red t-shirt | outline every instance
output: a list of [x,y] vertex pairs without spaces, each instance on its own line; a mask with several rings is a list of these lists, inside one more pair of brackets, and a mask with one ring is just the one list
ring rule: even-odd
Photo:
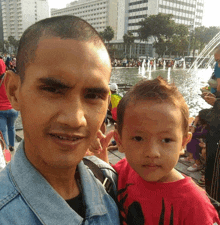
[[[5,87],[4,81],[3,81],[1,86],[0,89],[0,111],[8,110],[12,109],[12,107],[7,97]],[[3,60],[1,58],[0,61],[0,74],[1,76],[4,72],[5,74],[6,68],[6,66]],[[0,81],[1,83],[1,79]]]
[[126,159],[121,159],[114,167],[118,174],[118,200],[120,213],[123,219],[123,224],[132,225],[160,225],[158,224],[168,225],[220,225],[220,221],[217,212],[203,190],[192,181],[190,177],[174,182],[165,183],[153,182],[148,182],[144,180],[131,168]]

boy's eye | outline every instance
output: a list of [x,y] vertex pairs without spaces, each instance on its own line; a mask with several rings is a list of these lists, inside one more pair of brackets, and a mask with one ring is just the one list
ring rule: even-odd
[[166,138],[162,139],[162,142],[166,143],[170,143],[171,141],[171,139],[169,138]]
[[140,136],[135,136],[133,139],[138,142],[142,141],[144,139]]

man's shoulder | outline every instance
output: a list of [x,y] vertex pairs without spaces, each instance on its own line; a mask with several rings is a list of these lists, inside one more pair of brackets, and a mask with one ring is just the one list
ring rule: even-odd
[[1,186],[0,191],[0,209],[6,205],[14,199],[19,193],[16,189],[12,182],[11,177],[10,179],[9,169],[9,165],[3,169],[0,173],[0,182]]
[[117,180],[117,174],[115,170],[107,163],[100,159],[95,156],[88,156],[84,158],[88,159],[94,163],[100,168],[104,175],[104,176],[108,176],[109,178],[109,175],[116,184]]

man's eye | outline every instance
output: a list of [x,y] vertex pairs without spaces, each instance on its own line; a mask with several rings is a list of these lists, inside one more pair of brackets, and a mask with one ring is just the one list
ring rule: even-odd
[[139,136],[136,136],[132,139],[138,142],[142,141],[143,139],[143,138]]
[[59,94],[63,92],[59,89],[52,87],[43,87],[41,89],[52,93]]
[[169,138],[166,138],[162,139],[162,142],[166,143],[170,143],[171,141],[171,139]]
[[85,98],[90,99],[96,99],[101,98],[101,96],[94,93],[87,93],[85,96]]

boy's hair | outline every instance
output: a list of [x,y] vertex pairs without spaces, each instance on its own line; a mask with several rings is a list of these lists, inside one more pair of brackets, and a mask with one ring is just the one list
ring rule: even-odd
[[156,102],[157,103],[162,103],[164,102],[169,103],[180,109],[182,115],[183,121],[183,130],[184,136],[186,136],[188,132],[188,127],[189,127],[188,123],[189,115],[188,107],[182,95],[174,84],[169,84],[163,78],[159,77],[155,78],[157,79],[151,80],[143,80],[139,82],[129,90],[121,100],[117,108],[117,129],[120,135],[122,135],[123,122],[124,118],[125,111],[127,107],[130,103],[135,103],[138,101],[147,100],[151,100]]
[[17,70],[22,82],[24,79],[25,71],[25,67],[29,62],[33,62],[35,58],[35,54],[39,41],[41,37],[58,37],[62,39],[72,39],[81,41],[92,42],[97,46],[105,46],[104,43],[96,30],[88,23],[82,19],[75,16],[67,15],[63,15],[65,16],[60,16],[48,18],[37,22],[26,29],[21,38],[19,44],[17,56]]

